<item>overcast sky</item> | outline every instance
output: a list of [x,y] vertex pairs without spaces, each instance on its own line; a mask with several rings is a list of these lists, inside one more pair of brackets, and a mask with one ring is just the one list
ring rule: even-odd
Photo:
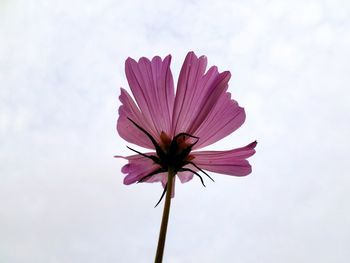
[[42,1],[0,0],[0,263],[38,263],[153,262],[163,206],[153,208],[163,190],[159,184],[122,185],[123,176],[120,170],[125,161],[114,159],[113,155],[129,155],[126,144],[115,131],[120,87],[128,88],[124,71],[124,61],[129,56],[134,58],[173,55],[172,68],[175,82],[186,53],[191,50],[208,57],[209,65],[217,65],[220,71],[229,70],[232,74],[229,90],[247,113],[246,122],[238,131],[210,148],[219,150],[230,149],[248,144],[255,139],[259,142],[256,155],[250,159],[254,173],[243,178],[212,174],[216,182],[207,181],[205,188],[195,179],[186,184],[177,183],[175,198],[172,205],[164,259],[166,263],[180,262],[295,263],[313,262],[324,263],[348,263],[350,256],[350,178],[349,174],[350,88],[350,2],[330,0],[316,1],[231,1],[122,1],[108,0],[92,1],[80,0]]

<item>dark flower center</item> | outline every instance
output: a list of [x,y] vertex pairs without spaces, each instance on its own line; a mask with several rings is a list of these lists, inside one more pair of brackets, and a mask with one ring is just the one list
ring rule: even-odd
[[161,142],[160,147],[161,151],[157,153],[159,160],[159,164],[164,170],[168,171],[171,169],[176,172],[180,171],[182,167],[184,167],[194,157],[190,155],[192,148],[198,141],[198,137],[193,136],[185,133],[181,133],[177,135],[171,140],[169,136],[163,132],[162,132],[160,136]]
[[[168,172],[170,170],[174,171],[174,174],[181,172],[190,172],[194,174],[199,177],[203,186],[205,187],[203,179],[196,171],[201,171],[213,181],[214,181],[210,176],[193,162],[194,156],[190,155],[193,146],[198,142],[199,138],[190,134],[184,132],[178,134],[171,139],[164,131],[160,135],[160,143],[157,142],[147,131],[132,120],[128,118],[131,122],[149,138],[154,146],[156,151],[156,155],[148,155],[135,150],[129,147],[128,148],[133,151],[151,160],[160,166],[158,169],[150,173],[139,180],[138,183],[143,182],[150,177],[159,173]],[[159,201],[156,206],[158,205],[164,195],[166,190],[166,185],[164,191]],[[194,170],[190,168],[184,167],[188,165],[194,166]]]

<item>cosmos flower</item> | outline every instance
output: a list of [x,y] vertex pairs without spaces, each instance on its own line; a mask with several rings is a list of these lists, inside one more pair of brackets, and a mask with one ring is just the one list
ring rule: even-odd
[[122,169],[123,173],[127,174],[124,180],[124,184],[128,185],[138,182],[161,182],[165,193],[169,169],[173,171],[182,183],[188,182],[196,175],[204,185],[203,175],[212,179],[206,171],[234,176],[245,176],[251,173],[251,167],[247,159],[255,153],[256,141],[237,149],[222,151],[197,151],[199,149],[212,144],[224,138],[240,127],[245,122],[245,112],[231,96],[227,89],[231,75],[229,71],[220,73],[215,65],[206,70],[207,60],[205,56],[198,57],[192,52],[188,52],[180,72],[175,95],[173,77],[170,69],[171,55],[167,56],[163,61],[158,55],[151,60],[144,57],[140,58],[138,62],[131,58],[127,59],[125,63],[126,76],[135,101],[125,89],[121,88],[120,100],[122,104],[119,109],[119,118],[117,122],[117,129],[120,136],[128,142],[152,150],[145,153],[127,147],[136,154],[124,158],[129,161]]

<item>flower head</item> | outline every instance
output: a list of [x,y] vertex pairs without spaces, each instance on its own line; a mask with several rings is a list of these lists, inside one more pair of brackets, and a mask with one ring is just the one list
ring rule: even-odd
[[137,182],[161,182],[164,188],[167,183],[167,174],[170,169],[175,173],[182,183],[190,181],[194,175],[198,176],[204,186],[202,173],[212,179],[205,170],[217,173],[238,176],[244,176],[251,173],[251,166],[246,159],[255,153],[254,149],[257,143],[253,142],[244,147],[226,151],[196,151],[199,149],[214,143],[230,134],[240,127],[245,122],[245,111],[235,100],[231,99],[231,94],[227,92],[228,84],[231,74],[227,71],[219,73],[216,66],[212,66],[206,72],[207,60],[205,56],[198,57],[192,52],[188,52],[180,72],[175,95],[172,73],[170,69],[171,55],[167,56],[164,60],[157,56],[150,60],[143,57],[137,62],[129,57],[126,61],[125,66],[126,76],[136,104],[127,91],[122,88],[120,98],[121,103],[117,125],[118,132],[122,138],[129,142],[153,151],[146,153],[142,153],[131,148],[136,154],[125,157],[129,162],[121,169],[126,175],[123,183],[128,185]]

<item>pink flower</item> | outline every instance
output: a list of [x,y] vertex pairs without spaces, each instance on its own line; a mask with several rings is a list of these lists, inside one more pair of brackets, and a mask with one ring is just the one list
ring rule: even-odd
[[226,151],[196,151],[199,149],[212,144],[229,135],[241,126],[245,120],[245,111],[235,100],[231,99],[231,94],[227,92],[228,84],[231,75],[229,71],[219,73],[216,66],[212,66],[206,72],[207,60],[205,56],[197,57],[193,52],[189,52],[186,57],[181,70],[175,95],[172,74],[170,68],[171,55],[167,56],[163,61],[158,55],[151,60],[143,57],[137,62],[131,58],[127,59],[125,63],[126,76],[136,103],[125,89],[121,88],[119,115],[117,126],[118,133],[126,141],[151,150],[147,153],[141,153],[128,147],[137,154],[125,157],[129,161],[122,169],[123,173],[127,174],[123,183],[127,185],[137,182],[161,182],[166,189],[168,169],[173,169],[182,183],[190,181],[194,175],[198,176],[204,185],[201,173],[211,178],[204,170],[217,173],[238,176],[245,176],[251,173],[251,166],[246,159],[255,153],[256,140],[244,147]]

